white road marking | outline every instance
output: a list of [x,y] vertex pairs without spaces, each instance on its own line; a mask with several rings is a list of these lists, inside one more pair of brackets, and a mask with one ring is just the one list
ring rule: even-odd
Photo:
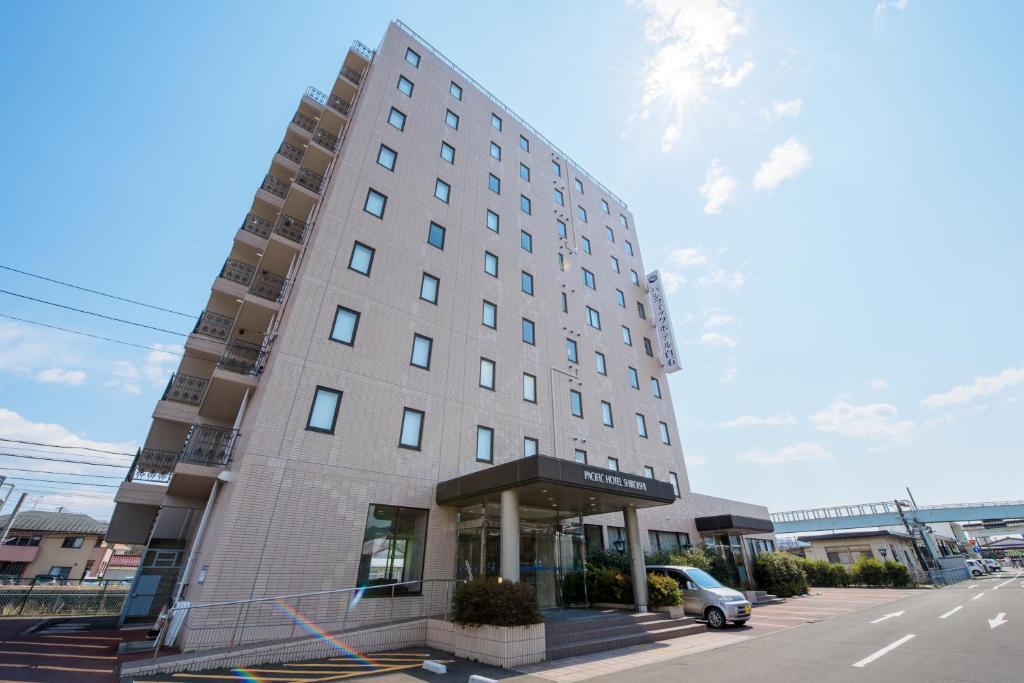
[[875,624],[886,620],[892,618],[901,616],[906,612],[903,609],[902,611],[890,613],[885,615],[870,622],[871,624]]
[[1007,622],[1004,612],[1000,612],[994,619],[989,619],[988,622],[991,630]]
[[1019,578],[1020,578],[1021,574],[1019,572],[1017,575],[1001,583],[993,588],[994,591],[1010,583]]
[[969,586],[968,589],[975,589],[979,587],[979,584],[973,584]]
[[983,596],[985,593],[983,592],[976,595],[972,598],[972,600],[976,600]]
[[940,616],[939,619],[945,619],[952,615],[963,608],[962,604],[961,606],[956,607]]
[[862,668],[900,646],[915,637],[915,634],[909,634],[882,648],[869,656],[853,664],[852,667]]

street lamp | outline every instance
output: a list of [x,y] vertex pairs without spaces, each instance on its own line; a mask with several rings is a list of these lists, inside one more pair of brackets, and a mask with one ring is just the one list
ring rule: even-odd
[[617,552],[624,553],[626,548],[626,542],[620,539],[613,542],[613,545]]

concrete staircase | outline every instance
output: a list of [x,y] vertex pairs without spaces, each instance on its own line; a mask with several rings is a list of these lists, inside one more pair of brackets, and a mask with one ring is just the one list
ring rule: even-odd
[[747,598],[754,606],[783,603],[785,600],[764,591],[746,591],[745,594]]
[[546,659],[550,660],[615,649],[640,644],[692,635],[706,631],[706,626],[691,617],[673,618],[666,614],[653,612],[639,613],[617,611],[597,616],[546,621]]

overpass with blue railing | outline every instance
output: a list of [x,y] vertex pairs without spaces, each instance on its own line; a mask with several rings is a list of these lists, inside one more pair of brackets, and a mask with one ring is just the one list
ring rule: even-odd
[[1024,500],[915,506],[911,501],[892,500],[883,502],[838,506],[772,513],[771,518],[777,534],[781,534],[890,526],[904,526],[911,521],[923,524],[946,522],[951,523],[977,522],[1024,519]]

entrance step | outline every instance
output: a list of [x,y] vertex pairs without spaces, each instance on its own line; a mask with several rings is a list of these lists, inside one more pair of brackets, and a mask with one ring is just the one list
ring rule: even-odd
[[706,625],[690,617],[672,618],[662,613],[624,613],[588,618],[546,621],[546,659],[551,660],[692,635],[706,631]]

